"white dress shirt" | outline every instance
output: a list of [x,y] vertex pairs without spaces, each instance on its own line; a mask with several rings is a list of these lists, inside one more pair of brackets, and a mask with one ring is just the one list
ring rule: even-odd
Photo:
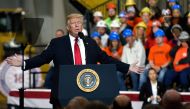
[[[78,38],[78,45],[80,49],[81,56],[82,60],[82,65],[85,65],[86,63],[86,59],[85,48],[83,40],[79,37]],[[70,38],[71,45],[73,56],[74,63],[75,63],[74,52],[74,51],[75,37],[74,37],[69,34],[69,38]]]
[[129,48],[129,44],[126,44],[123,48],[122,56],[121,57],[121,61],[128,64],[133,64],[137,62],[138,62],[137,65],[138,66],[143,66],[145,65],[145,61],[146,57],[145,50],[143,44],[137,41],[134,41],[133,46],[132,48]]
[[157,83],[158,82],[154,83],[151,82],[152,89],[152,93],[154,98],[151,102],[153,104],[158,104],[157,100],[156,96],[157,98]]

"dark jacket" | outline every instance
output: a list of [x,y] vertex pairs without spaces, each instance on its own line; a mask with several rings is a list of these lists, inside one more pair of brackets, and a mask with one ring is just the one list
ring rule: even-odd
[[[69,35],[67,35],[59,38],[52,39],[47,49],[44,50],[41,54],[34,57],[30,59],[26,60],[25,59],[26,67],[25,65],[25,70],[40,66],[44,64],[48,63],[53,60],[56,71],[54,72],[57,72],[52,75],[54,85],[52,89],[51,97],[49,102],[54,103],[58,101],[55,101],[55,96],[57,96],[58,92],[57,93],[59,72],[58,70],[60,65],[74,65],[74,61],[72,51]],[[121,62],[117,60],[112,58],[106,54],[106,53],[101,50],[93,39],[86,37],[83,41],[85,46],[86,56],[86,64],[95,64],[98,62],[102,63],[103,64],[116,64],[116,66],[117,70],[123,72],[123,73],[127,73],[129,68],[129,65]]]
[[[149,81],[145,83],[144,83],[141,88],[140,91],[139,98],[142,102],[143,100],[143,108],[146,104],[150,104],[152,102],[148,102],[147,99],[153,95],[152,91],[152,87],[150,81]],[[161,98],[165,92],[165,89],[163,85],[161,84],[163,83],[157,82],[157,96],[158,94]]]

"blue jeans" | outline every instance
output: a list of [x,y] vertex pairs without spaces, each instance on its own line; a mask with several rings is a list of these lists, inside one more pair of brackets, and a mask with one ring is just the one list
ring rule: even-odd
[[179,72],[176,72],[172,69],[167,72],[165,76],[165,78],[166,78],[164,83],[166,86],[167,87],[171,86],[173,82],[173,80],[177,77],[179,77],[179,81],[182,86],[188,86],[189,84],[189,80],[190,68],[186,68],[188,69],[185,69]]
[[130,76],[132,81],[133,88],[131,89],[134,91],[138,91],[139,85],[139,74],[138,74],[134,72],[130,72]]
[[[148,76],[149,68],[146,68],[142,74],[140,74],[140,78],[139,89],[140,89],[144,82],[145,83],[147,80]],[[165,75],[168,69],[166,68],[162,68],[158,73],[158,81],[162,83],[163,83]]]
[[119,89],[124,91],[128,89],[127,88],[125,84],[125,75],[122,73],[118,71],[117,72],[117,76],[119,84]]

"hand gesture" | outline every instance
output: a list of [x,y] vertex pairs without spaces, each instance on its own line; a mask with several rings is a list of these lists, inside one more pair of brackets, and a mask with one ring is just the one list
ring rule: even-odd
[[161,101],[161,97],[159,96],[156,97],[156,98],[159,103]]
[[137,73],[140,73],[144,72],[144,67],[141,67],[137,66],[137,64],[138,62],[135,63],[130,65],[129,70],[129,71]]
[[15,54],[15,55],[8,57],[6,60],[7,63],[13,66],[18,67],[22,66],[22,56],[20,55]]
[[150,99],[150,101],[153,101],[154,100],[154,96],[151,96]]

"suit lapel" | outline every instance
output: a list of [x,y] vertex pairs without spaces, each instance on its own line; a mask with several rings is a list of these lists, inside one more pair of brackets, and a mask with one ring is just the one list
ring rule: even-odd
[[85,51],[85,56],[86,64],[89,64],[88,52],[89,50],[88,51],[89,47],[87,43],[86,45],[84,41]]
[[70,64],[74,65],[74,61],[73,56],[71,45],[69,35],[65,36],[66,38],[65,43],[66,51],[64,52],[68,52],[65,54],[67,54],[67,58],[65,59],[69,59],[67,60],[71,63]]
[[150,81],[148,82],[149,86],[150,87],[148,87],[151,95],[153,95],[152,90],[152,86]]

